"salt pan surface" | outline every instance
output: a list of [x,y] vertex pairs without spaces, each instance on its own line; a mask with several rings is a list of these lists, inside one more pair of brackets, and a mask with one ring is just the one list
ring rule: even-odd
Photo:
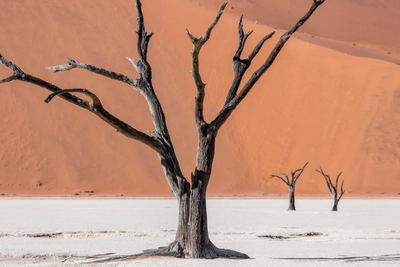
[[[216,246],[235,250],[248,254],[251,260],[203,260],[164,258],[149,258],[125,262],[116,262],[105,264],[88,264],[98,266],[205,266],[309,266],[400,266],[400,199],[344,199],[339,203],[339,212],[331,212],[332,199],[297,199],[297,211],[293,212],[286,211],[288,203],[287,199],[210,199],[208,203],[208,213],[210,238]],[[79,263],[91,261],[80,257],[91,255],[111,253],[122,255],[139,253],[143,250],[166,245],[174,239],[177,217],[177,202],[172,199],[39,199],[2,199],[0,203],[0,266],[74,266]],[[306,235],[314,232],[321,235]]]

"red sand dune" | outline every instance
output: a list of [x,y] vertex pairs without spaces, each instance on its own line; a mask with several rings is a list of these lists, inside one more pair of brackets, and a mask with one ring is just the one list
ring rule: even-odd
[[[300,194],[328,194],[327,189],[321,175],[313,171],[320,166],[334,178],[342,170],[348,195],[397,194],[400,190],[400,65],[400,37],[395,29],[399,24],[400,3],[396,0],[328,0],[296,35],[289,41],[275,63],[223,127],[218,137],[214,168],[208,191],[210,195],[254,195],[287,193],[287,188],[281,181],[268,179],[271,174],[299,168],[309,161],[309,165],[298,182],[296,191]],[[60,99],[54,99],[48,106],[42,101],[49,95],[45,90],[25,83],[13,82],[0,86],[0,194],[23,196],[72,196],[75,192],[94,191],[94,195],[171,195],[155,153],[140,143],[129,140],[91,114]],[[109,111],[142,131],[153,129],[146,103],[141,95],[126,85],[80,70],[58,73],[47,72],[43,67],[65,63],[67,57],[136,77],[135,71],[125,57],[136,58],[136,18],[133,1],[64,0],[20,1],[6,0],[0,2],[1,17],[0,53],[20,66],[24,71],[52,82],[64,88],[85,87],[97,93]],[[145,0],[143,4],[147,29],[155,32],[149,46],[149,59],[153,68],[154,85],[166,114],[170,132],[184,172],[188,178],[194,166],[197,139],[193,118],[194,85],[189,73],[191,44],[185,33],[187,28],[195,35],[203,34],[219,8],[219,1],[171,0],[167,1]],[[232,0],[202,53],[201,64],[203,79],[206,83],[206,118],[211,119],[222,105],[232,77],[231,59],[237,45],[237,24],[240,13],[245,15],[245,30],[254,30],[244,53],[248,52],[262,36],[276,29],[277,35],[265,45],[252,66],[253,71],[267,56],[278,36],[306,12],[312,1]],[[0,78],[8,77],[10,70],[0,65]]]

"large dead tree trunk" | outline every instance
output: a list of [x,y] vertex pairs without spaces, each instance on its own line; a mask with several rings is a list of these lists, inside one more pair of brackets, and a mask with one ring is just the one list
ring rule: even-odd
[[325,181],[330,193],[332,196],[334,200],[334,205],[333,203],[332,211],[338,211],[338,206],[339,202],[343,195],[345,191],[343,188],[344,180],[345,179],[342,180],[340,190],[340,194],[338,191],[338,185],[339,177],[341,176],[342,172],[339,173],[336,178],[335,183],[336,184],[333,184],[331,179],[330,176],[324,173],[321,167],[320,168],[320,169],[315,171],[320,172],[323,177]]
[[[55,72],[81,68],[127,84],[143,95],[147,102],[155,129],[152,134],[146,134],[132,127],[114,116],[104,108],[99,98],[92,92],[85,88],[62,89],[55,85],[24,72],[16,65],[5,58],[0,54],[0,62],[13,71],[13,75],[0,81],[2,83],[18,80],[34,84],[52,92],[45,101],[47,103],[57,96],[91,112],[121,133],[127,137],[144,143],[156,152],[160,160],[167,181],[179,203],[179,214],[176,238],[169,246],[153,250],[148,250],[140,254],[128,256],[117,256],[105,260],[118,260],[141,256],[161,255],[198,258],[215,258],[219,257],[234,258],[249,258],[244,254],[230,250],[218,249],[212,244],[209,238],[207,221],[206,194],[207,187],[212,171],[212,167],[215,151],[215,142],[218,131],[234,110],[250,91],[259,79],[272,64],[287,41],[325,0],[314,0],[308,12],[288,31],[281,36],[267,59],[251,76],[239,90],[243,76],[263,45],[274,33],[269,34],[260,40],[247,58],[242,59],[241,55],[247,39],[252,32],[244,33],[241,18],[238,27],[239,42],[237,50],[233,58],[234,78],[227,94],[226,100],[221,110],[211,122],[206,122],[203,115],[203,105],[205,93],[205,85],[201,78],[199,70],[199,56],[201,48],[209,39],[213,29],[219,20],[227,3],[223,4],[215,19],[207,30],[204,36],[195,37],[186,31],[193,44],[192,59],[192,74],[196,87],[194,114],[198,135],[198,145],[196,165],[195,169],[191,176],[191,184],[183,175],[170,138],[162,108],[153,88],[151,67],[147,60],[148,45],[153,32],[146,33],[140,0],[135,0],[138,26],[138,35],[137,48],[139,57],[138,61],[128,58],[138,73],[139,79],[132,79],[124,75],[103,69],[68,58],[68,63],[46,68]],[[84,100],[76,95],[78,92],[89,97],[91,101]]]
[[285,173],[280,173],[278,172],[279,175],[272,175],[269,177],[273,178],[277,178],[284,182],[289,188],[289,205],[288,210],[292,211],[296,211],[295,204],[295,189],[296,183],[299,178],[303,172],[305,167],[308,165],[308,161],[303,167],[303,168],[295,170],[296,171],[291,171],[291,175],[290,179],[289,176]]

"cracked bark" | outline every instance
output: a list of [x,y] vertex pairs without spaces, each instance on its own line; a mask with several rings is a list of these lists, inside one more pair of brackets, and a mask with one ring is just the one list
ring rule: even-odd
[[[140,0],[135,0],[138,28],[137,32],[138,38],[137,42],[138,60],[128,58],[138,73],[138,79],[132,79],[125,75],[80,62],[67,57],[67,63],[46,68],[54,72],[67,71],[77,68],[81,68],[117,81],[127,84],[144,96],[149,108],[155,130],[150,136],[142,132],[115,117],[104,108],[99,98],[91,91],[85,88],[76,88],[64,89],[26,73],[13,63],[9,61],[0,54],[0,62],[13,71],[13,75],[0,81],[4,83],[17,80],[34,84],[51,92],[45,103],[51,102],[55,96],[74,104],[94,114],[121,133],[127,137],[143,143],[151,148],[157,153],[167,181],[177,199],[179,206],[178,224],[175,240],[168,246],[134,255],[116,256],[103,259],[98,262],[122,260],[144,256],[167,256],[201,258],[249,258],[245,254],[234,251],[218,248],[210,241],[207,222],[206,191],[212,171],[212,167],[215,151],[215,144],[218,131],[233,111],[245,97],[263,74],[272,64],[284,45],[291,36],[313,13],[325,0],[314,0],[308,12],[288,31],[279,39],[269,56],[240,89],[242,78],[254,58],[263,46],[264,42],[271,38],[274,33],[268,34],[259,41],[247,58],[241,59],[241,55],[247,39],[252,32],[244,33],[241,18],[239,22],[238,29],[239,40],[238,47],[233,59],[234,77],[225,102],[221,110],[211,122],[206,122],[203,113],[203,105],[205,93],[205,84],[202,80],[199,69],[199,56],[202,46],[209,40],[212,30],[217,24],[225,8],[227,3],[222,5],[215,19],[206,31],[205,35],[197,38],[186,32],[193,44],[192,59],[192,74],[196,88],[194,114],[198,135],[198,146],[195,169],[191,175],[191,184],[183,175],[171,141],[162,107],[157,97],[152,84],[152,69],[147,60],[148,45],[153,33],[147,33]],[[86,101],[75,94],[84,94],[90,97],[92,101]]]

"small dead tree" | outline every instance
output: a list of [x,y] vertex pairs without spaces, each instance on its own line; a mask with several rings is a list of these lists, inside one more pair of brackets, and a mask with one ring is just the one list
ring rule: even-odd
[[305,168],[308,164],[308,161],[303,167],[303,168],[295,170],[296,171],[291,171],[291,175],[290,179],[289,177],[286,173],[282,173],[278,172],[279,175],[271,175],[271,178],[277,178],[283,181],[289,188],[289,206],[288,210],[292,210],[294,211],[296,210],[295,205],[295,185],[297,181],[303,172]]
[[321,167],[320,168],[318,171],[317,169],[314,171],[320,172],[323,177],[325,180],[327,186],[331,195],[332,195],[334,199],[334,203],[332,209],[332,211],[338,211],[338,206],[339,202],[343,195],[345,191],[343,188],[344,180],[343,178],[341,183],[340,190],[340,195],[338,192],[338,185],[339,177],[341,176],[342,172],[340,172],[337,176],[335,181],[335,185],[333,184],[331,179],[330,176],[324,173]]
[[[136,11],[137,15],[138,37],[137,44],[138,60],[128,59],[136,70],[139,78],[134,80],[125,75],[87,64],[68,58],[67,63],[46,68],[54,72],[65,71],[80,68],[126,84],[143,95],[148,104],[155,130],[151,134],[147,134],[122,121],[107,111],[98,97],[91,91],[85,88],[71,88],[63,89],[53,84],[24,72],[20,67],[0,55],[0,62],[12,70],[13,75],[0,81],[0,83],[10,82],[16,80],[34,84],[52,92],[44,102],[49,103],[56,96],[90,112],[97,116],[119,132],[129,138],[143,143],[152,149],[157,153],[167,181],[177,199],[179,207],[178,224],[175,240],[168,246],[144,252],[133,256],[170,256],[198,258],[249,258],[245,254],[229,250],[217,248],[209,239],[206,204],[206,192],[212,171],[212,167],[215,151],[215,142],[219,130],[235,109],[247,95],[260,78],[270,67],[285,44],[290,38],[310,17],[319,6],[324,3],[324,0],[313,0],[310,9],[294,26],[280,37],[269,56],[241,87],[242,79],[245,73],[265,42],[273,36],[274,32],[267,35],[260,40],[247,57],[242,58],[242,53],[247,39],[253,31],[244,33],[241,17],[238,24],[238,46],[233,58],[234,77],[223,106],[215,118],[208,122],[204,119],[203,106],[205,95],[205,84],[200,76],[199,57],[201,49],[209,39],[212,31],[218,22],[227,4],[222,5],[216,17],[203,36],[195,37],[187,30],[187,34],[193,44],[193,49],[191,54],[192,66],[191,73],[195,83],[196,93],[195,97],[194,114],[198,137],[196,165],[191,175],[191,184],[183,174],[173,146],[167,126],[163,110],[154,90],[152,82],[152,68],[147,60],[148,46],[153,33],[146,33],[143,13],[140,0],[135,0]],[[132,256],[113,257],[109,260],[133,258]],[[76,96],[84,93],[91,101]]]

